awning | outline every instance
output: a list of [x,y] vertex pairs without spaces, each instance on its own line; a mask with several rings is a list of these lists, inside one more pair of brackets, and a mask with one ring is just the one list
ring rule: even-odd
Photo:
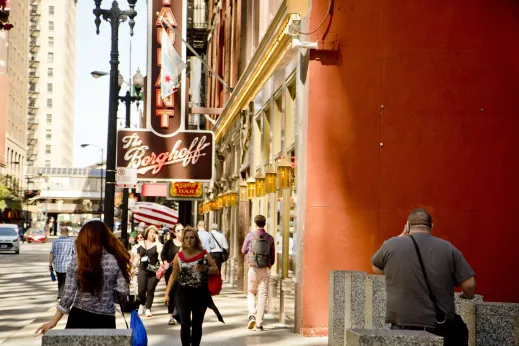
[[156,203],[144,202],[137,202],[132,210],[134,217],[134,222],[144,222],[147,226],[152,225],[158,226],[165,225],[172,229],[176,224],[178,220],[179,213],[177,209],[172,209],[162,205]]

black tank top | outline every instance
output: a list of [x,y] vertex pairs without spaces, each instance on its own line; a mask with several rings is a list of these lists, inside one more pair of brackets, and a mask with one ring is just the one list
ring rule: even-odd
[[[159,255],[157,251],[157,246],[153,245],[151,248],[147,249],[142,245],[138,248],[138,253],[141,259],[141,262],[139,268],[145,270],[147,267],[148,263],[152,265],[157,265],[159,262]],[[146,256],[148,257],[148,261],[143,263],[142,258]]]

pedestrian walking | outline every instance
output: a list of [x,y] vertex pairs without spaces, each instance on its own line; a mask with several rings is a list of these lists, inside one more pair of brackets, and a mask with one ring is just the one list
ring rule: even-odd
[[62,297],[66,279],[67,270],[70,262],[74,254],[74,250],[75,244],[74,240],[69,237],[69,231],[67,226],[63,226],[61,230],[61,236],[57,240],[52,243],[52,245],[49,257],[49,265],[52,272],[52,268],[56,273],[58,285],[58,294],[57,298],[58,300]]
[[201,221],[198,222],[198,235],[201,242],[203,248],[209,253],[214,246],[213,243],[213,239],[210,233],[206,231],[205,226],[205,222],[201,220]]
[[169,306],[170,295],[173,294],[175,302],[179,315],[181,327],[181,340],[182,346],[199,346],[202,338],[202,325],[207,308],[211,308],[217,315],[219,320],[223,323],[223,319],[215,305],[209,292],[207,281],[207,275],[214,275],[218,274],[218,270],[215,261],[203,248],[198,234],[194,228],[190,227],[185,227],[183,234],[182,250],[175,256],[173,263],[173,272],[167,287],[164,299],[165,305]]
[[[386,323],[390,323],[392,329],[424,330],[444,337],[445,345],[463,346],[468,344],[468,333],[465,325],[459,316],[455,314],[454,295],[454,286],[460,286],[463,292],[462,298],[473,299],[475,291],[475,274],[460,251],[447,241],[436,237],[431,234],[433,226],[430,214],[424,209],[417,209],[410,212],[404,231],[398,236],[385,241],[381,248],[375,253],[372,259],[372,266],[375,273],[385,275],[387,295],[386,312]],[[448,335],[457,334],[462,337],[453,342],[445,334],[445,327],[449,328]]]
[[125,297],[129,294],[130,255],[123,245],[106,226],[102,221],[89,221],[81,228],[75,244],[75,253],[68,267],[64,291],[53,319],[39,327],[37,332],[44,334],[50,329],[54,328],[64,314],[69,314],[66,329],[116,329],[115,306],[116,296]]
[[[173,266],[172,264],[175,257],[182,247],[183,225],[179,223],[174,226],[174,237],[167,240],[161,253],[162,261],[170,263],[169,267],[165,273],[165,281],[167,286],[173,271]],[[170,299],[168,306],[168,312],[169,316],[168,325],[176,325],[175,320],[173,317],[174,310],[175,308],[174,299]]]
[[248,233],[242,247],[242,254],[247,255],[249,267],[248,274],[248,297],[247,295],[249,315],[248,329],[253,329],[255,326],[257,331],[263,331],[263,321],[268,295],[268,291],[270,276],[270,268],[275,262],[275,251],[274,238],[265,231],[266,219],[264,215],[257,215],[254,219],[257,230]]
[[211,234],[213,242],[213,247],[210,252],[217,265],[219,273],[221,273],[221,269],[222,265],[228,258],[228,252],[229,248],[227,240],[225,236],[222,232],[218,230],[218,224],[214,223],[212,226]]
[[169,235],[170,231],[167,225],[163,224],[160,231],[161,235],[160,234],[161,239],[161,243],[165,244],[165,242],[169,239]]
[[135,236],[135,244],[131,247],[130,252],[130,261],[133,267],[133,273],[131,274],[135,275],[135,279],[138,272],[140,258],[139,256],[138,249],[139,247],[144,244],[144,237],[143,233],[138,232]]
[[20,242],[25,243],[24,232],[25,234],[25,225],[23,224],[22,223],[19,227],[19,234]]
[[154,226],[150,226],[145,230],[144,237],[144,242],[140,244],[137,249],[137,253],[139,261],[139,268],[137,276],[138,280],[138,292],[140,305],[138,312],[140,315],[144,314],[148,317],[152,317],[151,309],[154,297],[156,287],[159,281],[156,276],[156,272],[161,264],[160,254],[162,250],[162,245],[158,239],[158,229]]

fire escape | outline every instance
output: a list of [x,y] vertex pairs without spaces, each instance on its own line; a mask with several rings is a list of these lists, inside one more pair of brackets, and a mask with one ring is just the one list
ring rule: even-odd
[[[187,0],[187,26],[186,30],[187,34],[186,40],[203,59],[206,59],[207,53],[207,47],[209,31],[208,30],[208,0]],[[205,73],[201,73],[199,82],[200,86],[199,94],[192,99],[190,97],[190,107],[198,107],[205,106],[205,93],[206,75]],[[196,129],[196,123],[204,124],[199,119],[200,115],[190,115],[190,119],[188,125],[188,129]],[[193,66],[191,66],[189,58],[195,55],[189,50],[187,50],[188,66],[188,74]],[[195,78],[193,73],[189,78]]]
[[28,166],[33,166],[38,154],[38,129],[39,91],[38,87],[39,75],[39,54],[40,44],[39,40],[40,34],[40,6],[41,0],[31,0],[30,21],[30,50],[29,73],[29,101],[28,110],[29,114],[28,119],[27,148],[27,162]]
[[[208,7],[207,0],[187,0],[188,7],[187,12],[187,40],[199,55],[203,56],[206,54],[208,34]],[[188,58],[193,55],[188,49],[187,54]]]

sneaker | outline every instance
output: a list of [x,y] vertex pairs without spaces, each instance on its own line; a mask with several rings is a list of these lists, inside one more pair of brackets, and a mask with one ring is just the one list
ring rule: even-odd
[[138,314],[141,315],[143,315],[145,310],[145,306],[144,305],[140,305],[138,310]]
[[248,325],[248,329],[253,329],[255,327],[256,321],[254,316],[250,316],[249,319]]
[[256,326],[256,331],[264,331],[264,330],[263,326]]
[[152,317],[152,314],[150,309],[146,309],[145,312],[145,316],[148,317]]
[[168,325],[176,325],[176,322],[174,318],[171,318],[168,323]]

